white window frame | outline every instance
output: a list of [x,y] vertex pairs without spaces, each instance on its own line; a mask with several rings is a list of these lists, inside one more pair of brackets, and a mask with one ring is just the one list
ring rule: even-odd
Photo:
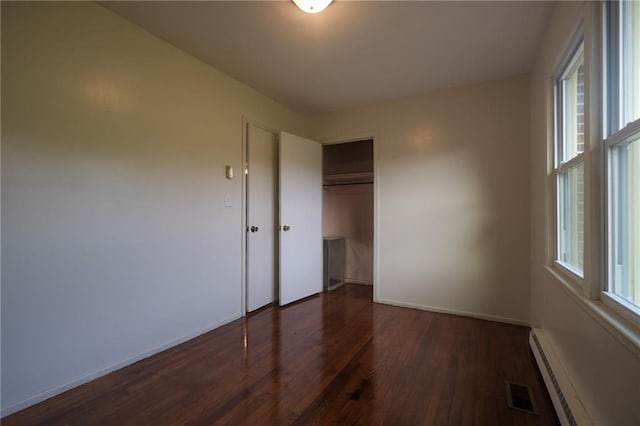
[[[555,269],[567,280],[576,287],[583,288],[586,263],[586,251],[583,257],[583,271],[578,270],[571,265],[560,260],[560,246],[559,223],[561,196],[559,185],[560,174],[565,174],[571,169],[579,164],[583,164],[585,191],[588,182],[587,177],[585,151],[588,144],[586,133],[584,138],[585,150],[565,162],[561,162],[561,152],[564,148],[564,115],[563,94],[561,88],[562,82],[565,78],[568,71],[574,67],[574,62],[582,56],[584,62],[584,47],[585,43],[582,23],[575,33],[564,54],[560,61],[553,78],[553,103],[554,113],[553,117],[554,129],[552,156],[551,160],[553,165],[552,174],[553,181],[552,185],[554,197],[552,210],[553,224],[553,247],[551,253],[551,261]],[[588,113],[586,102],[588,87],[585,78],[585,105],[584,114],[586,119]],[[586,216],[586,199],[583,212]],[[584,233],[588,232],[585,223]],[[587,70],[585,60],[585,75]],[[585,121],[585,133],[587,124]]]
[[602,67],[603,109],[601,117],[602,121],[602,135],[604,150],[604,172],[602,176],[604,215],[603,225],[605,234],[603,263],[604,271],[600,286],[600,300],[608,307],[616,313],[631,322],[640,325],[640,308],[623,298],[610,291],[611,278],[609,269],[611,253],[610,248],[613,242],[613,233],[611,229],[610,214],[613,202],[610,187],[611,154],[614,149],[630,139],[640,135],[640,118],[626,125],[622,123],[621,102],[620,97],[622,76],[619,67],[619,42],[620,26],[619,17],[610,6],[617,3],[604,2],[602,6],[603,27],[601,33],[602,40],[600,44],[603,52],[601,65]]

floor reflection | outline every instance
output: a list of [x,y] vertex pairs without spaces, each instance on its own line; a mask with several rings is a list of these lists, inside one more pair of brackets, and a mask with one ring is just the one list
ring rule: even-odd
[[[249,395],[241,416],[235,417],[245,422],[266,422],[272,424],[305,423],[306,413],[316,421],[321,420],[322,414],[332,415],[329,409],[333,406],[343,405],[360,398],[375,399],[374,372],[374,352],[362,348],[372,345],[372,287],[356,285],[348,285],[338,289],[282,308],[272,307],[250,316],[244,321],[242,335],[244,354],[244,389]],[[344,385],[350,389],[348,394],[337,392],[338,400],[328,396],[338,387]],[[357,415],[362,419],[367,418],[372,413],[369,409]],[[355,366],[349,366],[350,361],[362,351]],[[348,368],[358,370],[356,374],[342,372]],[[336,380],[336,376],[348,379],[348,384]]]

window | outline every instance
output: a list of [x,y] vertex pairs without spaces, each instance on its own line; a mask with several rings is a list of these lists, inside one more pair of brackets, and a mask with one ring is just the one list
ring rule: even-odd
[[634,1],[609,2],[606,6],[605,52],[606,61],[605,77],[605,130],[606,180],[607,206],[607,274],[603,300],[612,302],[636,315],[640,314],[640,2]]
[[556,81],[556,140],[555,153],[557,246],[555,261],[581,278],[583,274],[584,244],[584,125],[584,65],[583,44],[580,43],[565,63]]

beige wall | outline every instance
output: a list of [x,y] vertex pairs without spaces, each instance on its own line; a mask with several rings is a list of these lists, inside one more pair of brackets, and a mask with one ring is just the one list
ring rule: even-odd
[[477,85],[447,90],[419,97],[324,115],[310,119],[306,135],[319,140],[375,136],[375,160],[376,164],[378,269],[375,289],[377,301],[463,313],[489,318],[528,323],[530,298],[529,247],[529,136],[529,77],[525,75]]
[[[2,3],[2,413],[40,399],[148,353],[241,316],[241,179],[225,180],[224,165],[229,164],[241,171],[243,113],[270,126],[300,134],[305,130],[302,117],[153,36],[94,3]],[[234,206],[225,208],[225,195],[230,194]]]
[[340,236],[345,237],[345,281],[366,284],[373,284],[373,184],[368,184],[351,185],[326,187],[323,191],[323,236]]
[[[581,2],[561,2],[556,5],[541,48],[532,77],[532,134],[531,143],[532,187],[532,321],[534,326],[541,329],[549,338],[553,347],[544,349],[554,351],[558,357],[592,421],[598,425],[640,425],[640,407],[638,400],[640,393],[640,359],[622,340],[595,318],[599,317],[587,308],[544,268],[546,257],[547,234],[545,225],[548,163],[547,147],[552,137],[552,76],[560,59],[589,4]],[[592,31],[588,17],[584,24],[586,33]],[[586,61],[591,60],[591,52],[586,49]]]

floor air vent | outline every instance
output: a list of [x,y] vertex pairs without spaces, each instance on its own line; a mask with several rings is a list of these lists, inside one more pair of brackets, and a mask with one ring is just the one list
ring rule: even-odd
[[509,408],[529,413],[530,414],[537,414],[534,400],[529,387],[525,385],[517,384],[509,382],[506,382],[506,388]]

